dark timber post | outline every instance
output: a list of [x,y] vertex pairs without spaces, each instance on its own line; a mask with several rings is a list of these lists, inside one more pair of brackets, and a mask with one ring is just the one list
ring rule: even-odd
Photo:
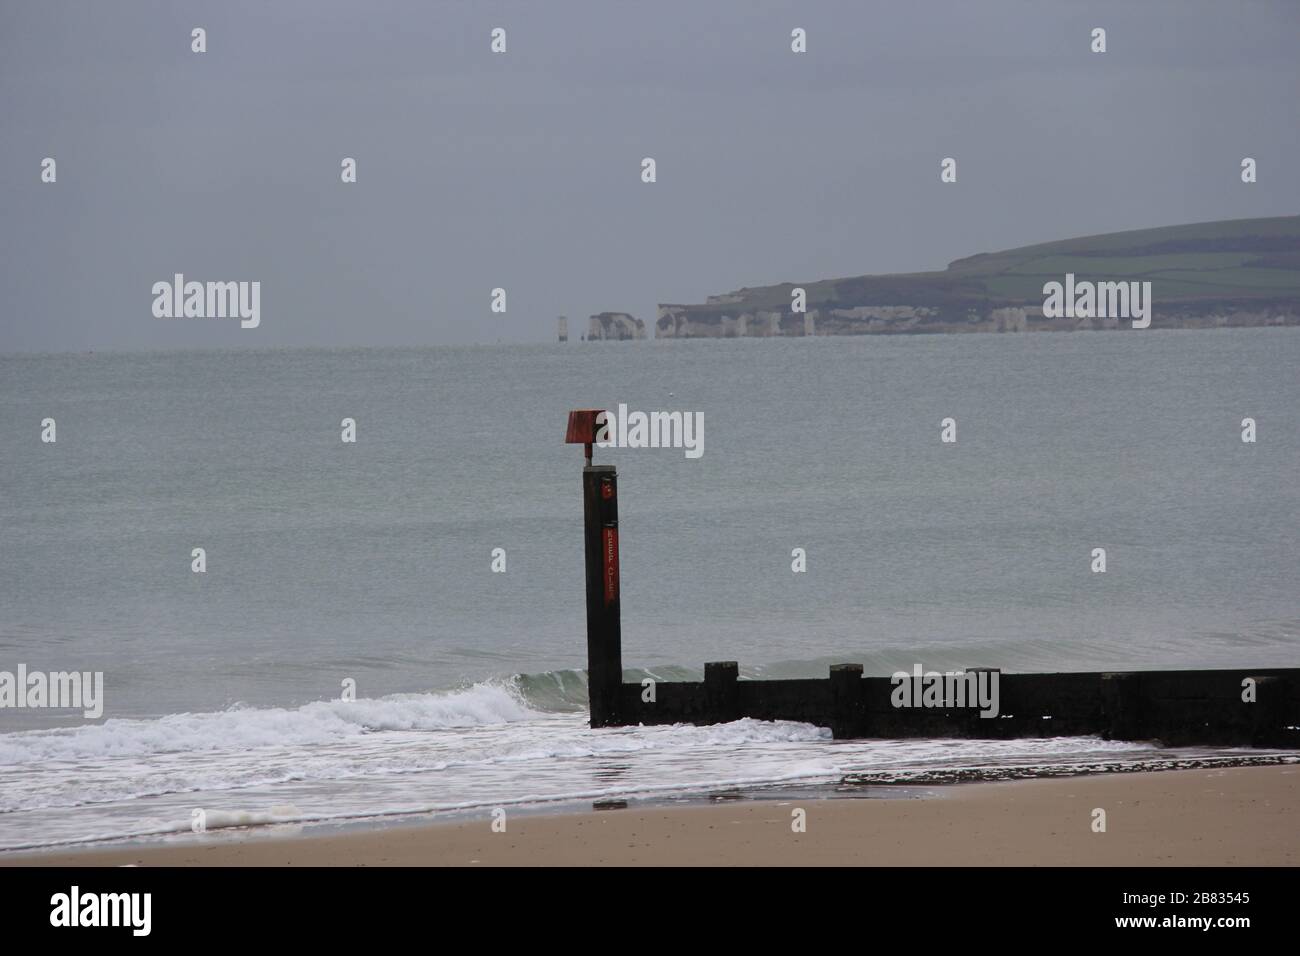
[[1285,678],[1274,676],[1254,676],[1256,697],[1254,703],[1247,705],[1250,709],[1250,743],[1256,747],[1280,744],[1286,723],[1286,702],[1289,695],[1289,686]]
[[738,719],[741,715],[739,708],[738,662],[731,661],[707,662],[704,668],[704,682],[706,703],[710,717],[721,722],[727,722]]
[[1104,673],[1101,677],[1100,693],[1103,730],[1102,736],[1106,739],[1124,741],[1141,739],[1143,729],[1142,703],[1140,677],[1138,673]]
[[841,739],[864,736],[865,731],[865,713],[862,678],[864,666],[854,663],[845,663],[830,666],[829,681],[831,704],[831,728],[834,739]]
[[620,723],[622,677],[617,499],[617,474],[613,465],[591,465],[592,448],[598,428],[596,421],[599,409],[570,412],[566,442],[585,444],[586,465],[583,470],[585,559],[586,575],[588,675],[590,722],[591,727],[614,726]]

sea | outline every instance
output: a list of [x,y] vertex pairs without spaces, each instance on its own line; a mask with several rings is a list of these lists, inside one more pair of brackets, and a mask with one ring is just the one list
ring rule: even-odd
[[[581,448],[563,443],[570,408],[700,412],[704,453],[693,459],[680,448],[596,448],[596,461],[619,468],[624,679],[698,679],[707,660],[739,660],[742,679],[823,676],[832,663],[861,662],[867,674],[982,666],[1014,671],[1300,666],[1300,328],[1145,331],[611,342],[391,349],[292,349],[0,355],[0,670],[103,672],[103,715],[89,720],[81,710],[0,707],[0,850],[188,837],[201,812],[206,829],[343,825],[635,800],[697,799],[795,786],[839,790],[854,776],[880,782],[1234,757],[1098,739],[837,741],[813,725],[747,720],[715,726],[587,728]],[[344,418],[355,421],[355,442],[342,442]],[[953,419],[956,441],[941,441],[943,420]]]

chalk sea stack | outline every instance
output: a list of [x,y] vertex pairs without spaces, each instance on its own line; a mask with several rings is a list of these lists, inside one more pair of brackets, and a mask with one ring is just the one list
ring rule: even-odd
[[646,330],[644,321],[622,312],[604,312],[590,316],[587,340],[640,340],[646,338]]

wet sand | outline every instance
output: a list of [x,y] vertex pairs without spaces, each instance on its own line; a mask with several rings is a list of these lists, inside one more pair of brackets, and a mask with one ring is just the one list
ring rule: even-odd
[[[404,866],[537,865],[1294,865],[1300,863],[1300,766],[1278,766],[1123,774],[960,785],[941,789],[932,799],[855,799],[729,800],[713,804],[606,810],[580,813],[507,815],[505,832],[493,832],[490,812],[477,819],[283,836],[255,832],[173,842],[1,856],[0,865]],[[1106,810],[1106,832],[1093,832],[1094,809]],[[798,810],[805,812],[805,832],[794,830]]]

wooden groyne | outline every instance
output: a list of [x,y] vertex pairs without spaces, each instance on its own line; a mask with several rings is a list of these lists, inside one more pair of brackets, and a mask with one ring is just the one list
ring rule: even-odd
[[897,707],[892,704],[897,681],[887,676],[864,676],[861,664],[833,665],[827,679],[740,680],[736,661],[706,663],[703,682],[620,683],[617,710],[592,725],[691,723],[708,724],[745,718],[799,721],[829,728],[835,738],[895,738],[924,737],[1007,738],[1094,735],[1113,740],[1159,740],[1171,746],[1195,744],[1270,747],[1300,747],[1300,669],[1202,670],[1033,674],[998,673],[998,714],[984,718],[975,706]]
[[586,466],[583,471],[589,697],[592,727],[674,723],[715,724],[744,718],[797,721],[829,728],[835,738],[896,738],[919,737],[1007,738],[1094,735],[1113,740],[1158,740],[1170,746],[1207,745],[1300,748],[1300,669],[1172,670],[1038,674],[1004,673],[993,668],[970,668],[961,674],[977,678],[996,695],[996,707],[981,707],[949,688],[923,702],[920,693],[900,707],[897,692],[905,676],[864,676],[861,664],[832,665],[826,679],[740,680],[737,661],[707,662],[702,681],[624,683],[622,677],[617,474],[613,466],[591,464],[600,410],[572,411],[565,441],[585,445]]

